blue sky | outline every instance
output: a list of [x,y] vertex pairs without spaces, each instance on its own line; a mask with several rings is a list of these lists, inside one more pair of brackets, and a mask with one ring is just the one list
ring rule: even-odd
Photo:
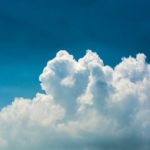
[[150,77],[150,0],[144,0],[59,0],[0,0],[0,149],[5,150],[97,150],[150,150],[150,145]]
[[124,1],[116,0],[54,0],[56,1],[48,0],[1,0],[0,3],[0,68],[1,72],[0,77],[0,107],[10,103],[13,98],[17,96],[29,97],[33,97],[36,92],[41,90],[38,79],[47,61],[55,56],[57,51],[61,49],[65,49],[76,57],[77,59],[84,55],[86,49],[91,49],[99,54],[106,64],[113,66],[119,62],[120,62],[121,57],[131,55],[135,56],[135,54],[141,52],[145,53],[148,58],[149,63],[150,49],[150,0],[128,0]]

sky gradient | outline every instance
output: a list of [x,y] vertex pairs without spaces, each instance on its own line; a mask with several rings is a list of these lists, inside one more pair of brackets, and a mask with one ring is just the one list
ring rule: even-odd
[[73,0],[0,0],[0,150],[101,150],[150,150],[150,82],[150,0],[144,0]]
[[113,66],[120,62],[121,57],[132,55],[142,52],[148,57],[147,60],[149,63],[150,51],[150,0],[128,0],[124,1],[116,0],[73,0],[69,1],[65,0],[57,0],[53,1],[43,0],[1,0],[0,3],[0,68],[1,72],[0,79],[0,107],[1,107],[9,103],[16,97],[33,97],[37,91],[41,91],[40,88],[38,78],[47,62],[49,59],[53,58],[60,49],[65,49],[69,52],[74,55],[75,58],[79,58],[83,56],[88,48],[97,52],[104,61],[104,63]]

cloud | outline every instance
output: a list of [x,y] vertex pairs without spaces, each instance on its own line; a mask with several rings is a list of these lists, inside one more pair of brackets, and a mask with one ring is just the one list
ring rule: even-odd
[[0,148],[3,150],[47,150],[51,149],[56,150],[102,150],[124,150],[129,149],[146,150],[150,149],[150,100],[150,65],[145,61],[146,57],[144,54],[139,54],[134,58],[130,56],[129,58],[123,58],[121,62],[113,68],[109,66],[104,65],[103,60],[95,53],[89,50],[88,50],[85,56],[77,60],[66,51],[59,51],[54,59],[50,60],[47,64],[39,78],[41,83],[41,87],[45,92],[44,94],[38,93],[36,95],[33,99],[17,98],[9,105],[3,108],[0,112]]

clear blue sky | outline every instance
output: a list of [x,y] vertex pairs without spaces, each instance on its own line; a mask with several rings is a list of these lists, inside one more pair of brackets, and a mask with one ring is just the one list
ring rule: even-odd
[[0,107],[1,107],[11,102],[15,96],[32,97],[38,91],[40,91],[40,87],[38,79],[39,75],[49,59],[55,56],[56,52],[61,49],[65,49],[67,50],[78,58],[84,55],[86,49],[91,49],[97,52],[103,59],[105,63],[113,66],[118,63],[123,56],[134,55],[139,52],[144,52],[147,56],[149,62],[150,52],[150,1],[148,0],[102,0],[35,0],[1,0],[0,3],[0,75]]

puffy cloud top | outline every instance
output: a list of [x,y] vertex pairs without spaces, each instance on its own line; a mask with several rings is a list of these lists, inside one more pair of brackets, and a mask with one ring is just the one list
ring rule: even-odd
[[73,56],[66,51],[59,51],[54,59],[50,60],[47,64],[39,78],[41,83],[41,87],[45,92],[45,94],[37,93],[33,99],[17,98],[12,102],[12,104],[5,107],[0,111],[0,148],[3,150],[47,150],[51,149],[56,150],[102,150],[124,150],[128,149],[131,150],[135,149],[140,150],[150,150],[150,91],[150,65],[145,62],[146,56],[143,54],[139,54],[134,58],[130,56],[129,58],[123,58],[121,62],[114,68],[105,65],[100,57],[95,53],[89,50],[88,50],[85,56],[79,60],[75,60]]

